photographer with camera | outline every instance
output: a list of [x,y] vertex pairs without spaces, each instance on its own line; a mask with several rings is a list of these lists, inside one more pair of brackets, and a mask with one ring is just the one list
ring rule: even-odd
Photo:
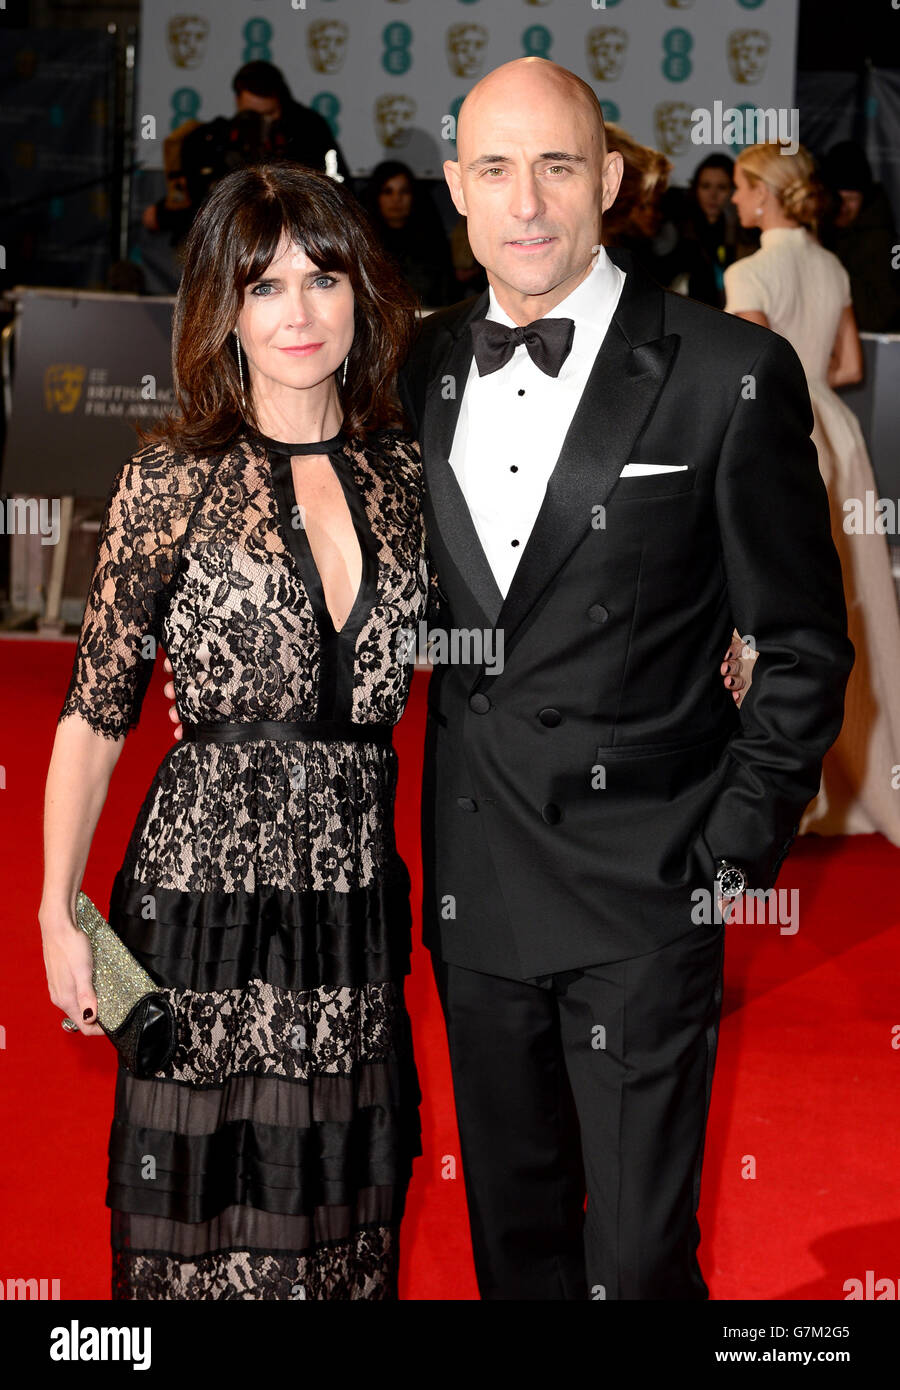
[[326,120],[317,112],[294,100],[280,70],[271,63],[253,60],[238,70],[231,83],[236,96],[236,111],[232,117],[218,117],[208,123],[187,122],[165,140],[167,195],[144,210],[142,221],[148,231],[169,233],[173,245],[183,240],[203,199],[216,182],[235,169],[259,163],[286,159],[326,173],[326,153],[335,151],[337,172],[349,182],[351,173]]

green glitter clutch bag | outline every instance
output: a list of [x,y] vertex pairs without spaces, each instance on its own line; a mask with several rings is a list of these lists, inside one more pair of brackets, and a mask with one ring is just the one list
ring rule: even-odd
[[115,1045],[126,1068],[139,1078],[145,1079],[166,1066],[172,1058],[176,1041],[176,1025],[171,1003],[159,991],[158,986],[128,950],[87,895],[79,890],[76,902],[76,921],[90,940],[93,957],[92,983],[97,999],[97,1021]]

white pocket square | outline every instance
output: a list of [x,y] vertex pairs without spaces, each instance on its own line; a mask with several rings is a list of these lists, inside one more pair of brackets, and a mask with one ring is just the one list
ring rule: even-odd
[[687,471],[688,465],[670,466],[664,466],[645,464],[626,464],[619,477],[635,477],[669,473],[677,471]]

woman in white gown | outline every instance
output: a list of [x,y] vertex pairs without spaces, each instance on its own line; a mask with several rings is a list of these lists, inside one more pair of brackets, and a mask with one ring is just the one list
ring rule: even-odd
[[825,758],[820,793],[807,810],[799,830],[826,834],[880,832],[900,846],[900,655],[900,621],[886,538],[880,533],[855,534],[852,513],[861,506],[866,516],[866,492],[879,495],[858,420],[832,388],[861,379],[862,355],[851,303],[849,277],[837,257],[823,248],[814,235],[821,194],[812,157],[802,148],[790,155],[774,143],[751,146],[736,159],[734,198],[742,225],[761,228],[761,249],[725,270],[726,310],[775,330],[790,341],[805,368],[814,414],[813,439],[829,497],[833,536],[841,559],[851,639],[857,655],[846,694],[845,719],[841,734]]

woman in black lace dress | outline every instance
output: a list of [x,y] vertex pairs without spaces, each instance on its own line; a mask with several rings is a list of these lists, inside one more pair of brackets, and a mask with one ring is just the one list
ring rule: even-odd
[[172,1001],[179,1027],[171,1064],[144,1081],[118,1068],[106,1203],[112,1210],[114,1299],[335,1299],[396,1297],[397,1235],[414,1154],[419,1153],[418,1092],[402,990],[410,952],[409,876],[396,851],[393,822],[397,767],[390,733],[403,712],[411,677],[408,634],[424,615],[428,586],[420,508],[421,472],[417,447],[402,431],[394,381],[415,322],[411,297],[383,257],[352,197],[333,181],[295,165],[234,172],[219,184],[193,224],[175,314],[173,352],[180,415],[123,466],[111,487],[70,686],[60,716],[47,785],[45,885],[40,914],[51,999],[96,1034],[88,941],[74,928],[74,903],[112,768],[140,710],[160,643],[171,661],[184,738],[166,754],[143,801],[108,907],[111,925]]

